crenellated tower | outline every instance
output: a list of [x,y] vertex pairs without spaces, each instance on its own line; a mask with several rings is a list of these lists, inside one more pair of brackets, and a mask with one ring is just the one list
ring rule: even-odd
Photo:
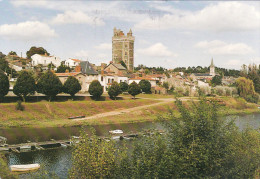
[[119,63],[122,61],[126,64],[128,71],[133,72],[134,68],[134,44],[135,38],[132,34],[131,28],[129,31],[126,36],[120,29],[118,29],[114,28],[114,34],[112,38],[112,59],[113,63]]

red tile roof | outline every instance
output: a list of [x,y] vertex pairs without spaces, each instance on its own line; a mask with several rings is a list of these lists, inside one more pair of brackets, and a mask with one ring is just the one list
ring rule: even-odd
[[65,76],[63,77],[68,76],[75,76],[81,73],[82,72],[72,72],[68,73],[54,73],[57,75],[55,76],[62,77]]
[[81,62],[81,60],[77,59],[70,59],[76,62]]

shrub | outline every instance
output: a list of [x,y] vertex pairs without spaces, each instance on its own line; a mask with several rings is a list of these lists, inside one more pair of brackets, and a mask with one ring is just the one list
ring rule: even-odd
[[113,82],[112,84],[108,89],[108,93],[110,97],[111,98],[116,99],[117,96],[122,93],[121,89],[118,83],[117,82]]
[[98,80],[93,80],[95,81],[92,81],[89,87],[89,91],[90,95],[92,95],[95,100],[99,99],[103,93],[103,88]]
[[129,86],[128,93],[134,97],[135,100],[135,96],[141,93],[141,89],[139,85],[134,81],[135,82],[132,82]]
[[8,78],[5,74],[0,71],[0,99],[1,101],[3,97],[8,94],[9,88],[9,82]]
[[16,110],[24,111],[25,108],[23,104],[22,106],[22,101],[20,100],[18,100],[16,106],[15,105]]
[[216,94],[220,96],[224,96],[225,94],[225,90],[223,86],[216,86],[215,88]]
[[76,77],[70,76],[65,82],[63,86],[63,92],[71,95],[72,98],[72,100],[76,93],[77,93],[81,90],[81,86],[78,80],[79,79],[74,78]]
[[121,82],[119,83],[121,91],[123,92],[127,92],[128,90],[128,84],[125,82]]
[[258,103],[259,97],[259,95],[255,93],[254,95],[247,95],[245,98],[246,101],[253,103]]
[[140,89],[141,87],[142,92],[149,93],[151,93],[151,83],[147,80],[141,80],[139,83]]

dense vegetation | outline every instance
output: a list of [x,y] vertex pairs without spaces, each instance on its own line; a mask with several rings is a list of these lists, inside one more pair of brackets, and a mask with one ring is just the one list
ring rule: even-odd
[[139,85],[142,91],[143,92],[149,94],[147,93],[151,93],[151,83],[147,80],[141,80],[139,83]]
[[176,104],[181,115],[180,119],[175,118],[171,111],[167,117],[168,121],[165,125],[167,132],[163,135],[155,132],[151,135],[144,136],[134,141],[130,150],[125,146],[120,148],[112,141],[99,140],[97,137],[89,138],[84,131],[81,136],[83,141],[75,145],[73,153],[73,166],[69,176],[72,178],[252,178],[256,175],[260,165],[260,133],[251,129],[240,131],[235,125],[233,121],[228,122],[223,119],[218,117],[218,107],[216,103],[203,100],[189,107],[185,107],[182,102],[177,100]]
[[141,89],[139,85],[140,84],[138,84],[134,81],[129,85],[128,92],[128,93],[134,97],[135,99],[135,96],[141,93]]
[[65,82],[63,86],[63,92],[71,95],[72,99],[74,98],[75,94],[79,92],[81,89],[81,85],[79,81],[79,80],[72,76],[70,76]]
[[31,59],[31,56],[35,55],[33,54],[37,54],[46,55],[44,54],[50,55],[47,51],[47,50],[42,47],[37,47],[33,46],[29,49],[30,50],[26,52],[27,58],[30,59]]
[[4,73],[0,71],[0,101],[2,100],[4,96],[8,94],[9,88],[9,82],[8,78]]
[[98,80],[93,80],[95,81],[92,81],[89,87],[89,91],[90,95],[92,95],[95,100],[99,99],[103,93],[103,88]]
[[108,89],[108,95],[109,95],[111,99],[116,99],[117,96],[122,93],[122,91],[119,84],[117,82],[113,82],[112,84]]

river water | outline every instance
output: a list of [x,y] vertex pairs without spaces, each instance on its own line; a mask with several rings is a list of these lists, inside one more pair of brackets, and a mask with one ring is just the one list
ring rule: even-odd
[[[24,174],[20,175],[20,178],[38,178],[34,175],[36,175],[47,170],[50,174],[54,173],[60,178],[67,178],[69,169],[71,168],[71,154],[72,152],[70,148],[60,148],[56,149],[28,152],[23,152],[19,154],[13,153],[8,154],[8,165],[18,164],[22,164],[41,163],[41,170],[38,171],[31,174]],[[37,141],[46,141],[52,139],[67,139],[73,136],[79,136],[81,127],[67,127],[65,128],[56,128],[34,129],[16,128],[10,129],[0,130],[0,136],[4,136],[8,139],[8,143],[11,144],[20,143],[30,141],[32,142]],[[85,127],[87,132],[91,135],[91,128],[93,127],[96,131],[97,136],[109,136],[108,130],[121,129],[126,133],[134,133],[146,129],[154,128],[159,129],[163,128],[160,123],[145,122],[141,123],[119,124],[95,126],[89,126]],[[234,119],[237,126],[242,130],[248,126],[257,129],[260,127],[260,113],[248,115],[238,116],[231,116],[225,117],[229,120]]]

